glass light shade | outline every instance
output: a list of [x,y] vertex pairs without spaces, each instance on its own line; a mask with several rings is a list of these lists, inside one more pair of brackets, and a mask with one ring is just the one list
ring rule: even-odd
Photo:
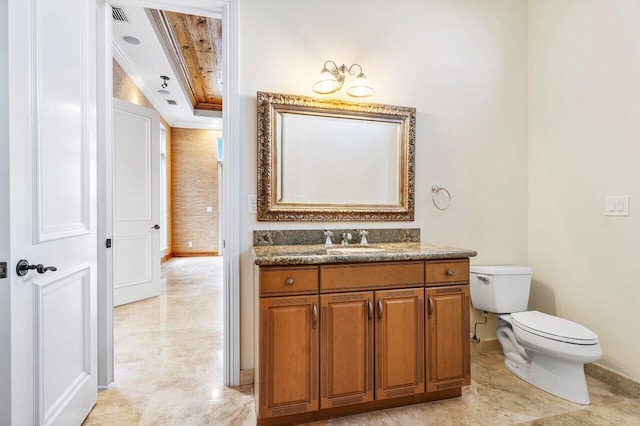
[[327,68],[323,68],[323,69],[317,81],[313,84],[312,89],[314,92],[324,94],[332,93],[340,89],[341,85],[342,85],[336,78]]
[[371,96],[376,92],[367,80],[366,81],[366,76],[361,72],[356,78],[351,86],[347,90],[347,95],[354,97],[366,97]]

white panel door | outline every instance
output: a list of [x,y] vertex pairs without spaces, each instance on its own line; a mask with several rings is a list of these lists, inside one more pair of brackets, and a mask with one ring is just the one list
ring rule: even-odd
[[[10,167],[9,172],[9,278],[0,283],[10,287],[10,411],[0,413],[0,424],[26,425],[41,424],[77,425],[81,423],[96,402],[97,395],[96,370],[96,247],[96,131],[95,2],[84,0],[8,0],[7,20],[0,25],[8,34],[8,98],[2,97],[1,102],[8,102]],[[31,268],[18,273],[17,264],[24,259]]]
[[154,110],[136,105],[117,99],[113,99],[114,177],[113,229],[114,283],[114,305],[117,306],[160,295],[160,240],[159,225],[160,215],[159,170],[160,166],[159,113]]

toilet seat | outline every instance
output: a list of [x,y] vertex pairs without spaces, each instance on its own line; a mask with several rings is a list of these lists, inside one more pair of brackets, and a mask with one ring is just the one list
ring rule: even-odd
[[572,321],[535,311],[511,313],[511,321],[512,325],[535,335],[545,338],[571,344],[584,345],[595,345],[599,343],[597,335],[592,331],[585,327]]

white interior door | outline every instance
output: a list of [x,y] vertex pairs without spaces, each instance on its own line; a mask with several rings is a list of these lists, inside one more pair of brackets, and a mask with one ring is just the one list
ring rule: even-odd
[[160,124],[158,111],[136,105],[117,99],[113,99],[114,177],[113,229],[114,289],[114,305],[116,306],[160,295],[160,237],[159,228],[160,212],[159,191],[160,145],[159,134]]
[[[96,130],[95,2],[83,0],[8,0],[5,4],[7,15],[0,14],[0,26],[8,35],[7,52],[8,96],[2,93],[1,103],[8,102],[9,200],[8,210],[10,223],[8,277],[0,283],[9,286],[10,334],[0,345],[10,348],[10,385],[2,381],[2,397],[10,400],[9,409],[0,411],[0,424],[25,425],[55,424],[68,425],[80,424],[94,405],[97,397],[96,370],[96,187],[95,152]],[[19,260],[33,268],[16,273]]]

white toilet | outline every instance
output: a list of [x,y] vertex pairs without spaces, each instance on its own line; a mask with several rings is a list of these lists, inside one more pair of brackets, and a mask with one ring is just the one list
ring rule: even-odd
[[503,347],[506,368],[529,383],[554,395],[579,404],[589,404],[590,400],[584,373],[584,364],[596,361],[603,354],[596,334],[582,325],[561,318],[535,311],[527,311],[532,269],[520,266],[471,266],[470,271],[470,288],[472,304],[476,309],[497,314],[498,320],[497,337]]

